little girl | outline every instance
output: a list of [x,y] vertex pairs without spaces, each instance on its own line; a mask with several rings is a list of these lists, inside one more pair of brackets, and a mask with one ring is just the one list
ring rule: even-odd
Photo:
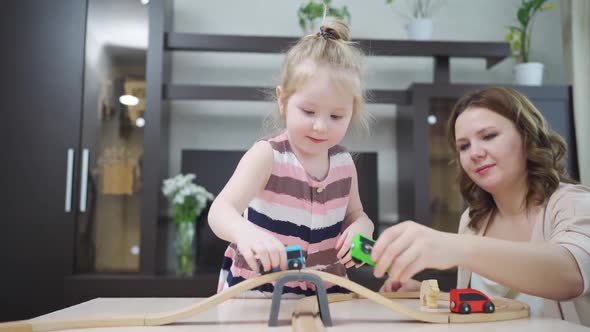
[[[340,21],[324,24],[318,33],[305,36],[287,52],[282,71],[280,84],[276,88],[278,107],[284,128],[278,135],[257,142],[245,153],[227,184],[212,204],[208,217],[210,225],[216,235],[230,243],[226,251],[220,275],[218,293],[244,280],[259,276],[258,259],[266,272],[274,268],[286,269],[287,261],[285,246],[301,245],[305,257],[306,267],[346,277],[346,269],[355,265],[349,253],[352,236],[359,233],[371,238],[375,226],[363,211],[359,196],[356,169],[350,154],[339,145],[351,123],[367,127],[362,76],[363,53],[349,39],[349,28]],[[305,282],[293,282],[286,285],[284,293],[309,296],[315,294],[315,286]],[[273,284],[265,284],[245,296],[266,296],[274,290]],[[338,286],[326,284],[328,293],[348,292]]]

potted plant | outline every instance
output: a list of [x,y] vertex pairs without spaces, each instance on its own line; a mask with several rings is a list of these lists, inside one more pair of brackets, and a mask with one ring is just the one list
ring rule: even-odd
[[514,26],[508,26],[508,32],[505,36],[505,40],[509,42],[511,46],[511,51],[517,62],[514,69],[516,84],[533,85],[541,85],[543,74],[543,64],[539,62],[531,62],[530,53],[532,29],[534,21],[539,13],[555,8],[554,4],[546,4],[547,0],[523,0],[516,13],[518,25]]
[[206,206],[208,200],[212,200],[215,197],[203,187],[195,184],[192,181],[197,177],[190,173],[186,175],[181,174],[163,181],[162,190],[163,193],[173,207],[173,220],[176,227],[174,249],[176,256],[176,274],[182,276],[188,276],[193,275],[196,249],[196,222],[201,213]]
[[312,33],[319,28],[318,23],[319,20],[323,19],[324,15],[324,10],[326,10],[326,16],[336,18],[349,23],[351,18],[350,13],[345,5],[339,8],[332,6],[331,0],[317,1],[312,0],[302,5],[299,8],[297,13],[299,25],[306,34]]
[[[445,1],[441,0],[405,0],[409,2],[409,9],[407,10],[395,11],[407,19],[408,23],[406,26],[408,33],[408,38],[414,40],[432,40],[433,29],[432,16],[444,5]],[[394,4],[395,0],[386,0],[386,4]]]

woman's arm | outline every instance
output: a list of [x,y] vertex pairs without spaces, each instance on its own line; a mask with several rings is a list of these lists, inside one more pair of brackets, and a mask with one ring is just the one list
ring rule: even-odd
[[259,141],[250,148],[241,159],[232,176],[223,189],[213,202],[208,215],[208,221],[213,232],[222,239],[236,244],[251,268],[256,271],[258,265],[256,261],[257,255],[266,271],[272,267],[280,267],[286,270],[286,255],[283,244],[273,236],[243,218],[242,213],[248,206],[250,202],[259,191],[263,190],[271,174],[273,161],[273,152],[269,142]]
[[375,276],[380,277],[388,270],[391,279],[405,281],[425,268],[446,269],[460,265],[503,285],[529,294],[556,300],[570,299],[581,294],[583,287],[583,281],[576,262],[566,249],[558,244],[546,243],[523,243],[469,235],[440,232],[411,221],[407,221],[389,228],[378,239],[373,250],[372,258],[377,261],[375,268]]
[[514,289],[530,294],[556,300],[572,299],[588,291],[588,279],[584,286],[584,280],[590,277],[590,192],[587,187],[568,185],[559,188],[550,198],[545,208],[544,219],[536,222],[543,222],[545,242],[525,243],[513,242],[490,238],[479,239],[473,236],[464,236],[465,249],[472,254],[464,256],[460,264],[488,278]]
[[458,259],[457,264],[467,268],[489,279],[511,288],[529,294],[555,300],[567,300],[581,295],[583,288],[583,279],[577,264],[570,252],[561,245],[552,243],[534,243],[516,242],[471,235],[458,235],[457,243],[460,243],[459,250],[456,255]]
[[382,286],[380,287],[379,292],[411,292],[420,291],[421,286],[421,282],[414,279],[410,279],[404,282],[402,282],[388,278],[384,282]]

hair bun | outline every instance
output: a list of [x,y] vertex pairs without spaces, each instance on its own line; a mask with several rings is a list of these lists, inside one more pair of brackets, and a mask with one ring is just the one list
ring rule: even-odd
[[324,22],[320,28],[320,32],[318,32],[317,36],[321,36],[327,40],[330,39],[337,40],[350,41],[350,30],[348,26],[344,22],[335,20],[335,21]]

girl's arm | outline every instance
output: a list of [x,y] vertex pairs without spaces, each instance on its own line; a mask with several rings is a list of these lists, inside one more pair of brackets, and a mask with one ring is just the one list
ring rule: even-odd
[[223,189],[213,202],[208,215],[208,221],[213,232],[222,239],[236,244],[252,270],[258,271],[257,257],[265,268],[268,272],[272,267],[279,267],[286,270],[286,253],[283,244],[275,237],[245,219],[242,214],[257,193],[263,190],[271,174],[273,161],[273,152],[269,142],[259,141],[252,146],[243,156],[232,176]]
[[583,287],[583,280],[576,262],[567,249],[555,243],[524,243],[470,235],[440,232],[411,221],[407,221],[391,227],[382,233],[373,248],[372,257],[377,262],[374,272],[375,276],[380,277],[388,270],[391,279],[405,281],[425,268],[446,269],[460,265],[498,283],[528,294],[556,300],[570,299],[581,294]]
[[[337,241],[335,248],[338,251],[337,256],[347,269],[355,264],[349,252],[354,235],[360,233],[369,238],[371,238],[374,230],[373,222],[371,221],[363,210],[358,189],[358,184],[356,168],[354,170],[351,181],[351,189],[349,198],[349,202],[343,224],[344,231]],[[360,263],[357,267],[363,266]]]

